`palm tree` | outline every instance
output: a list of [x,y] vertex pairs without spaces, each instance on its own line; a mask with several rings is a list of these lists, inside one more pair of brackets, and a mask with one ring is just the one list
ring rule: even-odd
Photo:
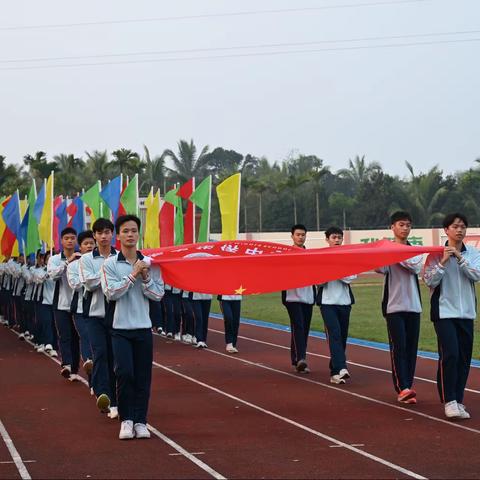
[[172,163],[174,168],[166,167],[166,168],[170,173],[173,181],[185,182],[194,177],[201,178],[206,176],[209,159],[208,160],[207,154],[209,149],[208,145],[203,147],[199,155],[197,157],[197,149],[193,142],[192,138],[189,143],[185,140],[180,140],[177,145],[178,149],[178,154],[175,154],[172,150],[168,149],[165,150],[162,155],[162,159],[169,159]]
[[329,172],[329,167],[323,167],[323,160],[315,156],[310,172],[310,178],[314,185],[315,198],[316,208],[316,223],[317,231],[321,230],[320,229],[320,204],[319,200],[320,186],[324,176]]
[[415,175],[412,165],[406,160],[406,165],[411,175],[411,180],[409,186],[409,191],[410,197],[417,211],[418,218],[418,222],[430,226],[435,222],[440,220],[444,215],[441,209],[448,194],[448,190],[443,179],[441,172],[436,165],[426,173]]
[[262,228],[263,224],[262,220],[262,197],[264,193],[270,190],[271,186],[269,182],[264,178],[260,178],[258,179],[254,179],[252,183],[251,188],[258,194],[259,204],[259,232],[262,232]]
[[147,185],[147,188],[154,187],[159,188],[164,185],[165,181],[165,162],[163,156],[155,156],[152,160],[149,150],[145,144],[144,147],[144,156],[143,161],[145,165],[145,170],[142,176],[142,180],[140,185],[139,190],[142,191],[143,187]]
[[52,171],[58,171],[58,165],[54,162],[49,162],[47,159],[46,153],[42,151],[38,151],[33,155],[28,154],[23,157],[24,165],[27,167],[30,175],[32,177],[39,183],[49,176]]
[[53,159],[57,165],[58,171],[58,175],[56,175],[56,186],[58,186],[58,190],[66,194],[74,195],[79,192],[84,186],[84,177],[85,163],[82,159],[77,157],[73,154],[60,154],[53,157]]
[[[4,194],[5,195],[12,193],[15,189],[20,188],[20,185],[22,173],[22,167],[18,167],[15,165],[6,165],[6,157],[0,154],[0,195]],[[25,175],[24,171],[23,173],[24,177]]]
[[287,189],[291,191],[293,203],[294,221],[295,225],[297,222],[297,202],[296,197],[298,189],[305,183],[310,182],[310,177],[307,173],[303,173],[299,171],[298,164],[294,159],[290,159],[282,164],[282,169],[285,179],[280,182],[277,187],[280,191]]
[[112,164],[115,167],[117,175],[121,174],[131,176],[133,177],[136,173],[141,174],[144,167],[144,165],[138,153],[128,149],[121,148],[112,152],[112,156],[114,157]]
[[360,158],[357,154],[353,161],[349,159],[349,169],[342,169],[338,171],[339,175],[345,178],[349,178],[354,184],[356,189],[370,177],[372,173],[377,172],[382,170],[381,165],[377,162],[371,162],[367,164],[365,160],[365,154]]
[[109,161],[107,151],[101,151],[96,150],[91,153],[85,152],[87,157],[86,166],[86,171],[89,178],[89,183],[94,182],[100,180],[104,185],[112,177],[113,173],[112,163]]

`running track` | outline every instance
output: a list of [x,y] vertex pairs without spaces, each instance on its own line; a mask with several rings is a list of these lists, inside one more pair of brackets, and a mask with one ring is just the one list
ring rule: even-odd
[[416,406],[402,406],[395,401],[387,352],[360,346],[348,346],[349,368],[353,379],[344,387],[329,384],[327,347],[324,340],[311,337],[309,348],[310,375],[297,375],[289,366],[289,333],[244,324],[240,325],[239,355],[227,355],[224,350],[223,325],[219,319],[210,318],[209,350],[198,351],[192,347],[156,336],[151,403],[149,417],[152,440],[117,441],[119,424],[98,413],[85,385],[80,382],[68,382],[60,377],[58,366],[48,357],[36,353],[28,343],[18,341],[14,332],[4,328],[0,330],[0,478],[346,478],[480,478],[480,369],[472,369],[465,402],[472,416],[471,421],[453,422],[444,419],[435,386],[436,361],[418,358],[416,386],[419,402]]

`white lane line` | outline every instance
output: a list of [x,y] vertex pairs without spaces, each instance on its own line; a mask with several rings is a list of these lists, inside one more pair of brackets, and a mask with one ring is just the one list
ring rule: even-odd
[[417,479],[427,479],[421,475],[374,455],[339,440],[295,421],[240,398],[200,381],[155,362],[153,363],[162,369],[196,384],[235,401],[243,404],[251,408],[289,424],[325,440],[331,443],[345,448],[353,452],[401,473]]
[[20,455],[14,445],[12,440],[9,435],[2,421],[0,419],[0,434],[13,460],[22,479],[26,480],[30,480],[31,477]]
[[[0,464],[13,464],[16,462],[12,461],[0,461]],[[36,463],[36,460],[23,460],[23,462],[24,464],[29,463]]]
[[[249,337],[239,335],[238,338],[256,343],[262,344],[286,350],[290,350],[290,347],[270,342],[260,340]],[[356,366],[363,368],[382,372],[392,374],[391,370],[386,369],[372,366],[347,360],[348,364]],[[436,380],[415,376],[414,379],[433,384],[437,384]],[[311,352],[306,352],[311,356],[328,359],[329,361],[330,357],[327,355],[319,354]],[[480,390],[465,388],[465,391],[472,392],[470,393],[480,394]],[[209,328],[209,331],[219,334],[224,335],[224,332],[216,329]]]
[[455,421],[447,420],[433,416],[397,405],[386,402],[338,387],[307,378],[306,377],[284,371],[258,363],[227,354],[211,349],[204,349],[204,351],[221,356],[270,371],[284,375],[299,381],[303,381],[352,396],[358,398],[394,409],[406,412],[410,415],[415,415],[447,425],[451,427],[462,429],[476,434],[480,434],[480,430],[465,426]]
[[[220,480],[226,480],[226,477],[217,472],[212,468],[208,465],[197,458],[171,439],[163,434],[149,423],[148,426],[149,430],[156,436],[173,448],[180,454],[184,456],[193,463],[199,467],[214,478]],[[89,389],[88,381],[79,375],[77,375],[77,380],[81,382]],[[61,362],[56,358],[52,357],[45,352],[42,352],[46,357],[58,364],[61,365]],[[27,340],[26,342],[32,346],[33,346],[33,342]],[[18,336],[19,334],[13,330],[11,331]]]
[[220,480],[226,480],[226,478],[218,472],[202,461],[195,457],[195,454],[189,452],[172,440],[163,434],[151,425],[148,425],[149,430],[173,448],[177,450],[178,454],[185,456],[189,460],[214,478]]

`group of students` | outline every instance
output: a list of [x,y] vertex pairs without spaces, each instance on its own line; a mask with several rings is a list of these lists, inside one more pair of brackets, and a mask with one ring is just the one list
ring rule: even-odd
[[[183,291],[163,283],[161,270],[137,249],[141,222],[134,214],[118,217],[115,227],[109,219],[99,218],[92,224],[92,229],[78,233],[69,226],[61,232],[61,252],[54,254],[37,252],[35,264],[29,265],[22,256],[0,263],[0,322],[19,331],[19,338],[34,341],[37,351],[55,357],[59,349],[61,358],[61,375],[72,381],[77,380],[81,360],[98,408],[112,418],[121,418],[120,439],[149,438],[150,433],[146,425],[150,392],[153,351],[152,331],[168,338],[192,345],[199,349],[207,348],[208,321],[212,295]],[[462,213],[446,215],[443,224],[447,239],[443,253],[429,255],[423,267],[423,255],[376,270],[385,276],[382,309],[386,322],[390,347],[393,383],[399,403],[416,404],[417,398],[413,388],[422,306],[418,276],[422,271],[423,280],[431,290],[431,314],[438,340],[439,357],[437,382],[439,394],[448,418],[471,418],[462,401],[471,363],[473,341],[473,322],[476,316],[475,282],[480,281],[480,251],[463,243],[469,222]],[[351,285],[354,275],[323,284],[282,291],[282,301],[287,310],[291,325],[291,362],[298,373],[306,374],[310,372],[307,362],[307,346],[314,303],[318,305],[323,318],[330,354],[330,383],[344,385],[351,376],[347,368],[346,349],[351,309],[354,301]],[[237,343],[240,320],[241,295],[218,296],[224,318],[226,351],[238,354]],[[395,242],[407,244],[413,220],[407,212],[399,211],[391,216],[391,227]],[[292,226],[291,233],[294,246],[305,249],[307,230],[302,224]],[[327,244],[333,248],[343,243],[343,231],[336,226],[325,231]],[[120,245],[118,251],[111,246],[114,233]]]
[[[55,255],[38,252],[33,265],[21,255],[15,259],[11,258],[0,265],[0,321],[7,326],[18,329],[20,340],[26,339],[33,342],[37,351],[56,357],[59,349],[61,360],[61,375],[71,381],[79,380],[80,358],[98,408],[109,417],[121,419],[119,439],[150,438],[150,433],[146,425],[150,390],[153,353],[152,330],[166,337],[184,342],[200,349],[207,348],[208,321],[212,299],[211,295],[181,291],[163,283],[160,268],[151,265],[150,259],[137,250],[141,222],[136,216],[126,215],[118,218],[114,226],[110,219],[98,218],[89,230],[78,233],[68,226],[61,233],[61,252]],[[237,342],[240,321],[241,296],[218,296],[224,317],[226,346],[227,353],[238,353]],[[111,247],[115,232],[120,245],[119,251]]]
[[[399,402],[406,404],[417,404],[417,394],[413,387],[419,338],[422,304],[419,274],[430,290],[430,316],[437,336],[439,357],[437,375],[438,392],[447,418],[466,419],[471,417],[464,404],[464,393],[469,373],[473,347],[474,321],[476,317],[476,304],[475,283],[480,280],[480,251],[464,242],[468,225],[468,219],[461,213],[453,213],[445,216],[443,226],[447,239],[442,253],[431,253],[424,262],[424,255],[414,256],[406,261],[380,268],[375,271],[385,276],[381,309],[386,322],[389,341],[393,383]],[[319,285],[283,291],[282,299],[290,317],[291,329],[291,352],[292,364],[298,373],[310,373],[306,359],[308,337],[314,304],[318,304],[323,320],[330,353],[330,383],[343,385],[351,377],[347,368],[346,349],[351,309],[355,301],[350,285],[355,276],[351,276]],[[408,239],[412,226],[412,217],[407,211],[397,211],[391,217],[391,229],[396,243],[409,245]],[[332,248],[343,243],[343,231],[337,227],[330,227],[325,233],[327,243]],[[297,224],[292,227],[292,239],[295,246],[304,248],[307,230],[304,225]]]

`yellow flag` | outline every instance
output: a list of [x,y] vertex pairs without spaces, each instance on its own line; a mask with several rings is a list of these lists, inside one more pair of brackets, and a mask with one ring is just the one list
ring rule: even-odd
[[48,249],[54,249],[53,236],[53,187],[54,189],[53,181],[54,183],[53,171],[46,182],[45,195],[45,200],[42,211],[39,224],[39,234],[40,240],[46,243]]
[[218,197],[221,216],[222,229],[221,240],[234,240],[238,238],[239,224],[240,194],[241,178],[241,174],[237,173],[229,177],[216,187],[217,197]]
[[153,190],[151,190],[145,202],[146,210],[144,242],[144,248],[159,248],[160,246],[159,214],[160,210],[160,202],[159,189],[154,197]]

